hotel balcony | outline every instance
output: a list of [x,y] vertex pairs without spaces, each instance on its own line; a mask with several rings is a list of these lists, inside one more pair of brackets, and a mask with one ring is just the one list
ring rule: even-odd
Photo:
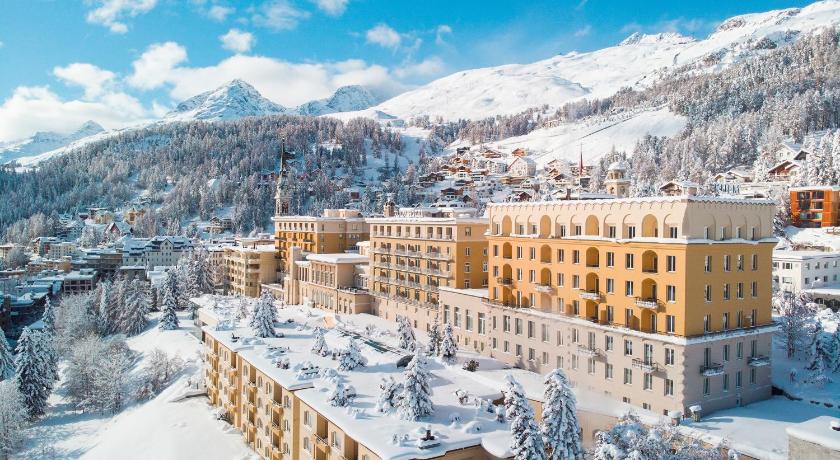
[[748,365],[752,367],[759,367],[766,366],[770,364],[770,356],[765,356],[758,355],[748,358]]
[[651,309],[658,309],[659,305],[656,299],[650,298],[644,299],[646,298],[635,298],[635,304],[637,307]]
[[645,372],[656,372],[660,370],[659,365],[650,359],[634,358],[632,361],[632,367],[635,368],[640,369]]
[[601,355],[602,353],[600,349],[592,347],[585,345],[579,345],[577,350],[579,355],[590,357],[596,357]]
[[586,300],[599,301],[601,297],[600,293],[596,291],[592,291],[582,290],[579,293],[579,297],[582,299]]
[[724,366],[719,363],[709,363],[700,366],[700,373],[705,376],[711,376],[720,375],[724,373]]
[[502,285],[509,286],[513,284],[513,282],[512,278],[497,277],[496,280],[498,284]]
[[551,285],[538,283],[534,283],[534,290],[538,292],[549,294],[553,292],[555,290],[554,289]]

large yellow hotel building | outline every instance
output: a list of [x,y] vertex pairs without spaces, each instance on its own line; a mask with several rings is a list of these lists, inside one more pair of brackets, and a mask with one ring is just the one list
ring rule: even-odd
[[769,359],[773,326],[771,315],[771,253],[776,241],[772,234],[773,201],[741,200],[712,197],[683,196],[575,201],[491,204],[488,209],[489,285],[486,290],[441,289],[440,302],[445,321],[453,323],[461,344],[510,364],[543,373],[558,367],[566,370],[575,385],[660,413],[705,413],[766,398],[771,394]]

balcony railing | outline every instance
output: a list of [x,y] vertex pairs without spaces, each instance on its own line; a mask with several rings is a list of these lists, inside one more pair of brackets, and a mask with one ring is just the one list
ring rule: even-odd
[[595,291],[581,290],[579,293],[579,297],[586,300],[591,300],[596,301],[600,300],[601,297],[599,292]]
[[659,369],[659,365],[648,358],[647,359],[639,358],[634,358],[632,361],[632,367],[637,368],[649,373],[652,372],[657,372]]
[[512,285],[513,281],[512,278],[497,277],[496,281],[497,281],[498,284],[507,286]]
[[578,354],[583,356],[594,357],[600,356],[602,354],[600,349],[588,346],[589,345],[578,345]]
[[724,366],[719,363],[709,363],[700,366],[700,373],[705,376],[712,376],[719,375],[724,373]]
[[757,355],[759,356],[754,356],[749,358],[748,363],[749,366],[756,367],[766,366],[770,364],[770,360],[769,356]]
[[553,292],[554,288],[550,285],[549,284],[535,283],[534,286],[534,290],[538,292],[549,294]]
[[658,308],[658,303],[656,299],[650,298],[635,298],[635,305],[641,308],[655,309]]

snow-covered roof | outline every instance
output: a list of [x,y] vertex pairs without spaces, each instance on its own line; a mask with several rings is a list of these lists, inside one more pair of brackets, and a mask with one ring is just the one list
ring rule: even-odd
[[629,165],[627,161],[623,160],[621,160],[610,163],[607,169],[609,171],[625,171],[629,169]]
[[818,444],[834,451],[840,451],[840,418],[825,416],[820,416],[807,421],[787,427],[786,432],[791,436],[813,443]]
[[311,254],[307,256],[307,260],[334,264],[347,263],[365,263],[369,262],[369,258],[365,256],[360,256],[359,254],[349,253],[330,253],[328,254]]
[[772,255],[774,259],[782,259],[801,260],[817,258],[840,258],[840,253],[827,252],[823,251],[801,251],[793,250],[775,249]]
[[[328,418],[351,437],[383,459],[398,460],[437,458],[449,451],[480,445],[487,439],[494,439],[485,448],[498,457],[509,457],[509,423],[496,422],[494,413],[488,412],[487,405],[501,396],[500,379],[487,384],[479,382],[468,372],[429,358],[433,402],[437,410],[432,415],[415,422],[400,419],[395,413],[380,413],[374,408],[377,402],[381,378],[392,375],[396,381],[403,381],[403,368],[397,368],[396,363],[403,355],[385,347],[367,345],[375,339],[358,337],[357,342],[368,363],[351,371],[337,371],[337,361],[312,352],[314,325],[324,325],[324,312],[296,306],[281,308],[278,313],[279,330],[284,338],[255,338],[250,328],[238,327],[234,330],[219,330],[205,326],[204,332],[239,354],[242,358],[286,388],[295,391],[298,398]],[[338,381],[357,390],[355,400],[348,407],[333,407],[327,397]],[[351,334],[338,326],[325,332],[325,339],[330,350],[346,347]],[[418,440],[429,428],[439,441],[437,446],[418,447]],[[460,402],[455,390],[467,392],[470,396],[467,403]],[[319,370],[332,369],[313,376],[300,370],[315,367]],[[214,302],[208,295],[196,299],[202,305]],[[212,314],[225,317],[220,311],[226,304],[220,303]],[[288,360],[289,366],[285,370],[278,365],[279,360]],[[401,440],[397,443],[391,442],[395,435]],[[239,337],[235,342],[231,338],[233,334]],[[484,406],[477,405],[482,399]],[[203,312],[211,307],[202,307]]]

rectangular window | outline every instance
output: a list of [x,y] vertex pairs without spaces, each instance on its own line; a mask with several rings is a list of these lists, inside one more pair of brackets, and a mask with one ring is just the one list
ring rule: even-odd
[[758,269],[758,255],[753,253],[752,258],[751,268],[753,271],[757,271]]
[[580,287],[580,279],[579,275],[573,275],[572,282],[572,288],[577,289],[581,288]]
[[676,287],[672,285],[666,285],[666,300],[669,302],[675,302],[676,300]]
[[612,225],[608,227],[608,237],[611,238],[616,238],[617,236],[616,226]]
[[560,263],[564,262],[565,256],[565,251],[562,249],[558,249],[557,252],[557,258]]
[[710,285],[705,285],[704,290],[704,298],[705,302],[711,302],[712,298],[712,289]]
[[738,389],[742,387],[742,373],[741,371],[737,371],[735,375],[735,388]]
[[626,281],[625,284],[625,295],[628,296],[633,296],[634,294],[634,285],[633,281]]
[[549,342],[549,332],[548,325],[546,324],[541,324],[541,341],[547,343]]
[[724,374],[723,377],[723,383],[722,387],[724,392],[728,392],[729,390],[729,374]]
[[675,272],[676,270],[676,257],[671,255],[667,256],[666,257],[666,268],[668,272]]
[[628,226],[627,231],[627,237],[631,239],[636,237],[636,227],[634,226]]
[[723,347],[723,352],[722,357],[724,362],[725,362],[729,361],[730,357],[730,345],[726,343]]
[[580,251],[578,250],[573,250],[573,264],[579,264],[580,262]]
[[670,226],[672,227],[669,227],[669,237],[673,239],[678,238],[678,228],[674,226]]
[[675,350],[672,348],[667,348],[667,347],[664,349],[665,353],[665,364],[668,365],[674,365],[675,361]]
[[510,316],[504,315],[503,318],[503,331],[509,333],[511,330],[511,320]]
[[711,316],[709,315],[705,315],[703,320],[704,332],[707,333],[711,332]]
[[607,252],[606,255],[606,266],[609,267],[614,267],[615,263],[615,256],[614,252]]
[[515,318],[514,322],[515,326],[515,331],[513,332],[517,335],[522,335],[523,331],[523,320],[520,318]]
[[712,256],[708,255],[704,257],[704,271],[708,273],[712,272]]
[[613,351],[614,347],[614,341],[612,336],[605,336],[605,350],[608,351]]
[[724,271],[728,272],[732,270],[731,269],[730,255],[724,255],[724,260],[723,267]]
[[673,315],[666,315],[666,332],[671,334],[675,333],[675,316]]
[[515,347],[515,356],[520,357],[522,357],[522,345],[520,344],[516,344]]
[[606,278],[606,292],[610,294],[614,294],[614,279],[610,278]]
[[632,356],[633,354],[633,342],[625,339],[624,342],[624,355],[627,356]]
[[623,383],[626,385],[632,385],[632,370],[625,367],[624,372],[624,378]]
[[723,286],[723,300],[730,300],[730,293],[731,289],[730,288],[730,284],[726,283]]
[[587,372],[590,374],[594,374],[596,371],[596,367],[595,358],[589,358],[587,364]]
[[634,267],[634,255],[632,254],[626,254],[625,259],[626,259],[626,263],[625,265],[627,269],[633,269]]
[[674,384],[672,379],[665,379],[664,391],[664,395],[667,396],[673,396],[674,392]]
[[643,384],[643,389],[646,390],[652,390],[653,386],[653,377],[652,373],[644,373]]
[[751,368],[750,371],[750,378],[749,376],[750,382],[748,382],[752,385],[755,385],[756,383],[756,370],[755,368]]
[[563,273],[557,273],[557,283],[558,287],[564,287],[565,285],[565,277]]
[[608,363],[605,366],[605,379],[610,380],[614,379],[613,378],[613,365]]
[[736,358],[740,360],[741,359],[743,359],[743,342],[740,342],[736,344]]
[[531,339],[535,338],[535,325],[534,321],[529,321],[528,320],[527,325],[528,338]]
[[531,260],[535,260],[536,258],[536,248],[532,247],[530,248],[529,249],[529,259]]
[[722,329],[725,331],[729,329],[729,319],[730,317],[728,312],[723,313],[722,325]]
[[531,361],[535,361],[536,357],[535,350],[536,349],[530,348],[528,350],[528,360]]
[[710,393],[710,380],[708,377],[704,378],[703,387],[703,395],[707,397]]

